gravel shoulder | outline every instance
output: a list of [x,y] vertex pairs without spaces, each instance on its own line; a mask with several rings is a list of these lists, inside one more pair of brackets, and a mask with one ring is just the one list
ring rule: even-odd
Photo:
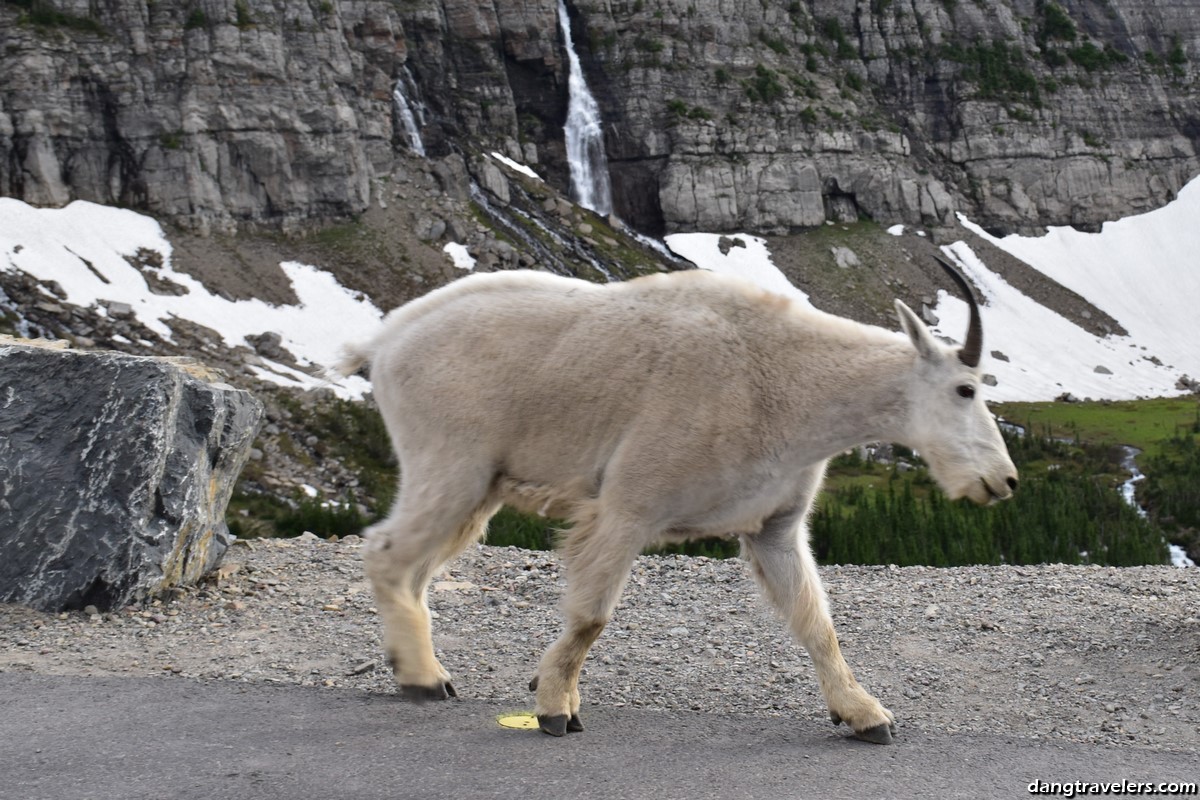
[[[1051,565],[1032,567],[827,567],[822,570],[843,649],[860,682],[897,714],[900,735],[969,733],[1200,754],[1200,570],[1168,567],[1112,568]],[[313,539],[244,541],[227,556],[218,579],[159,604],[102,614],[49,614],[0,605],[0,672],[104,676],[177,676],[234,682],[347,688],[382,694],[394,691],[389,670],[383,664],[379,624],[361,567],[361,539],[350,537],[337,543]],[[586,723],[588,705],[825,721],[827,716],[808,658],[765,604],[741,561],[680,557],[641,557],[611,624],[592,650],[581,681]],[[556,605],[565,576],[557,554],[481,546],[464,553],[435,583],[430,597],[438,656],[453,675],[460,696],[519,710],[533,705],[526,685],[542,652],[560,631]]]

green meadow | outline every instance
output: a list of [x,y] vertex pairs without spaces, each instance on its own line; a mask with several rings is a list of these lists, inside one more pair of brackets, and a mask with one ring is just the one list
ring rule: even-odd
[[1010,422],[1057,437],[1100,444],[1106,443],[1132,446],[1149,454],[1155,453],[1175,435],[1190,432],[1195,438],[1200,421],[1200,404],[1194,396],[1131,401],[1096,401],[1072,403],[1052,402],[998,404],[993,409],[997,414]]

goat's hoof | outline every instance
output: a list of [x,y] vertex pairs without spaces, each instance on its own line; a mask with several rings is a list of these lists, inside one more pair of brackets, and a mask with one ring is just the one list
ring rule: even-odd
[[871,743],[885,745],[893,743],[893,735],[895,731],[894,724],[883,723],[862,731],[858,731],[854,733],[854,738]]
[[539,676],[535,675],[529,683],[529,691],[536,692],[539,684]]
[[552,736],[559,737],[565,736],[568,729],[568,716],[564,714],[556,715],[538,715],[537,718],[541,731]]
[[579,716],[576,712],[570,716],[565,727],[567,732],[582,732],[584,728]]
[[431,686],[409,685],[400,685],[400,691],[404,699],[412,702],[419,703],[444,700],[450,697],[458,697],[453,685],[449,681]]
[[837,712],[830,711],[830,718],[834,726],[837,726],[841,724],[843,720]]

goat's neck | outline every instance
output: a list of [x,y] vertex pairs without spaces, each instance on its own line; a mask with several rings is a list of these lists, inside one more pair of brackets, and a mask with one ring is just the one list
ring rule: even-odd
[[907,421],[910,411],[907,388],[911,380],[914,357],[912,349],[901,347],[887,347],[869,351],[841,366],[836,380],[831,380],[825,385],[812,387],[812,395],[807,400],[802,427],[807,432],[808,446],[828,457],[865,443],[878,441],[907,443]]

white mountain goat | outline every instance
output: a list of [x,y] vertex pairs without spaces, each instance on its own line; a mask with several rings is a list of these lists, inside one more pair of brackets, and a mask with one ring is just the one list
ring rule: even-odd
[[402,483],[389,517],[369,530],[365,564],[385,628],[385,648],[405,697],[438,700],[456,694],[433,651],[426,589],[438,568],[484,534],[489,519],[503,503],[571,521],[562,543],[569,579],[563,603],[567,629],[543,656],[532,684],[540,728],[555,737],[580,729],[578,678],[586,654],[607,623],[639,552],[655,543],[737,534],[756,577],[812,658],[833,723],[847,722],[860,739],[889,744],[895,717],[860,686],[842,657],[804,524],[831,456],[868,441],[896,441],[919,451],[946,494],[984,504],[1011,496],[1018,480],[996,424],[979,394],[980,316],[964,279],[946,266],[971,302],[971,320],[965,346],[956,350],[935,340],[906,304],[895,302],[904,335],[808,309],[742,281],[695,270],[602,285],[529,271],[473,274],[393,311],[373,340],[350,347],[338,370],[349,375],[369,363],[374,392],[399,460]]

